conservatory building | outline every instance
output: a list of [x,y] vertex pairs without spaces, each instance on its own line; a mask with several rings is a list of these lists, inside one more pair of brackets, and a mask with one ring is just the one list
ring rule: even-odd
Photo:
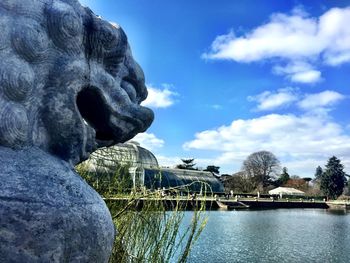
[[[223,184],[210,172],[202,171],[167,168],[160,167],[156,158],[150,151],[142,147],[136,142],[131,141],[123,144],[118,144],[109,148],[99,150],[94,153],[94,157],[103,157],[102,159],[110,158],[110,162],[117,162],[125,165],[129,165],[129,172],[133,181],[134,187],[144,187],[151,190],[164,189],[176,189],[183,192],[195,192],[199,193],[204,191],[208,193],[223,193],[224,189]],[[105,154],[107,150],[109,154]]]

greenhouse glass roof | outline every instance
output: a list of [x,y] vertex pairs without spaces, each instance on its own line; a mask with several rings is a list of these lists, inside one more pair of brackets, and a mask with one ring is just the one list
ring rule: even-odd
[[192,170],[174,169],[165,168],[163,169],[145,169],[145,179],[144,183],[147,188],[152,189],[163,189],[176,188],[183,191],[192,192],[202,192],[204,191],[208,193],[220,193],[224,192],[224,188],[222,184],[212,173],[208,172]]

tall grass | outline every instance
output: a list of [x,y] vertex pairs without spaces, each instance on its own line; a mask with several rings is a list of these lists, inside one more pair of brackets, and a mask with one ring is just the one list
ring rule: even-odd
[[186,225],[183,220],[185,215],[183,204],[179,199],[174,201],[170,211],[167,203],[159,194],[155,193],[146,198],[139,196],[131,197],[127,202],[121,203],[110,201],[107,202],[110,208],[118,233],[116,238],[112,256],[110,262],[170,262],[186,262],[192,245],[198,238],[206,223],[206,218],[203,213],[204,209],[204,203],[201,203],[199,209],[193,212],[192,221]]
[[[152,263],[181,262],[186,262],[190,253],[191,248],[200,235],[206,224],[207,218],[205,214],[205,198],[198,200],[192,200],[190,196],[184,197],[179,195],[177,188],[169,189],[175,194],[171,199],[167,199],[158,191],[151,192],[141,188],[137,189],[132,186],[130,175],[128,173],[130,165],[126,164],[120,164],[117,159],[111,163],[112,158],[108,158],[108,162],[102,159],[100,155],[93,155],[92,158],[99,158],[93,161],[93,169],[91,169],[91,163],[83,163],[76,167],[77,172],[93,187],[105,198],[106,203],[110,210],[116,227],[117,232],[110,263],[148,262]],[[194,209],[190,223],[184,220],[186,209],[190,206]],[[203,192],[205,196],[208,186],[203,183]]]

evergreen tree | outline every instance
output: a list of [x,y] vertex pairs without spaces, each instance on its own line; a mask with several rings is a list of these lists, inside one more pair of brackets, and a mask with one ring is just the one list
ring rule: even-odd
[[278,185],[282,185],[286,184],[289,179],[290,179],[290,174],[289,176],[288,170],[285,166],[284,168],[283,166],[282,173],[278,179]]
[[218,166],[210,165],[203,171],[208,171],[216,174],[220,174],[220,170],[219,172],[220,167]]
[[340,160],[336,157],[334,156],[329,159],[324,172],[321,177],[320,184],[320,188],[323,193],[327,196],[327,199],[335,199],[341,195],[342,194],[346,179],[345,176],[345,172],[343,171],[344,167],[340,162]]
[[194,163],[194,159],[192,158],[188,159],[181,159],[183,163],[176,166],[178,169],[193,170],[197,170],[197,169],[193,167],[197,164]]
[[323,170],[319,165],[316,169],[314,177],[315,177],[315,180],[317,180],[321,179],[321,177],[323,173]]

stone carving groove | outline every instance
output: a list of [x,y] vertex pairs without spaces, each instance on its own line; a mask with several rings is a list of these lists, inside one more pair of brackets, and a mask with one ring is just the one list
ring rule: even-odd
[[0,42],[0,253],[2,262],[107,262],[114,238],[114,228],[110,214],[103,201],[74,171],[74,165],[86,159],[97,148],[123,142],[146,130],[153,121],[153,112],[139,105],[147,96],[144,77],[142,70],[132,57],[126,34],[118,25],[113,25],[94,15],[92,11],[75,0],[0,0],[0,25],[1,29]]

